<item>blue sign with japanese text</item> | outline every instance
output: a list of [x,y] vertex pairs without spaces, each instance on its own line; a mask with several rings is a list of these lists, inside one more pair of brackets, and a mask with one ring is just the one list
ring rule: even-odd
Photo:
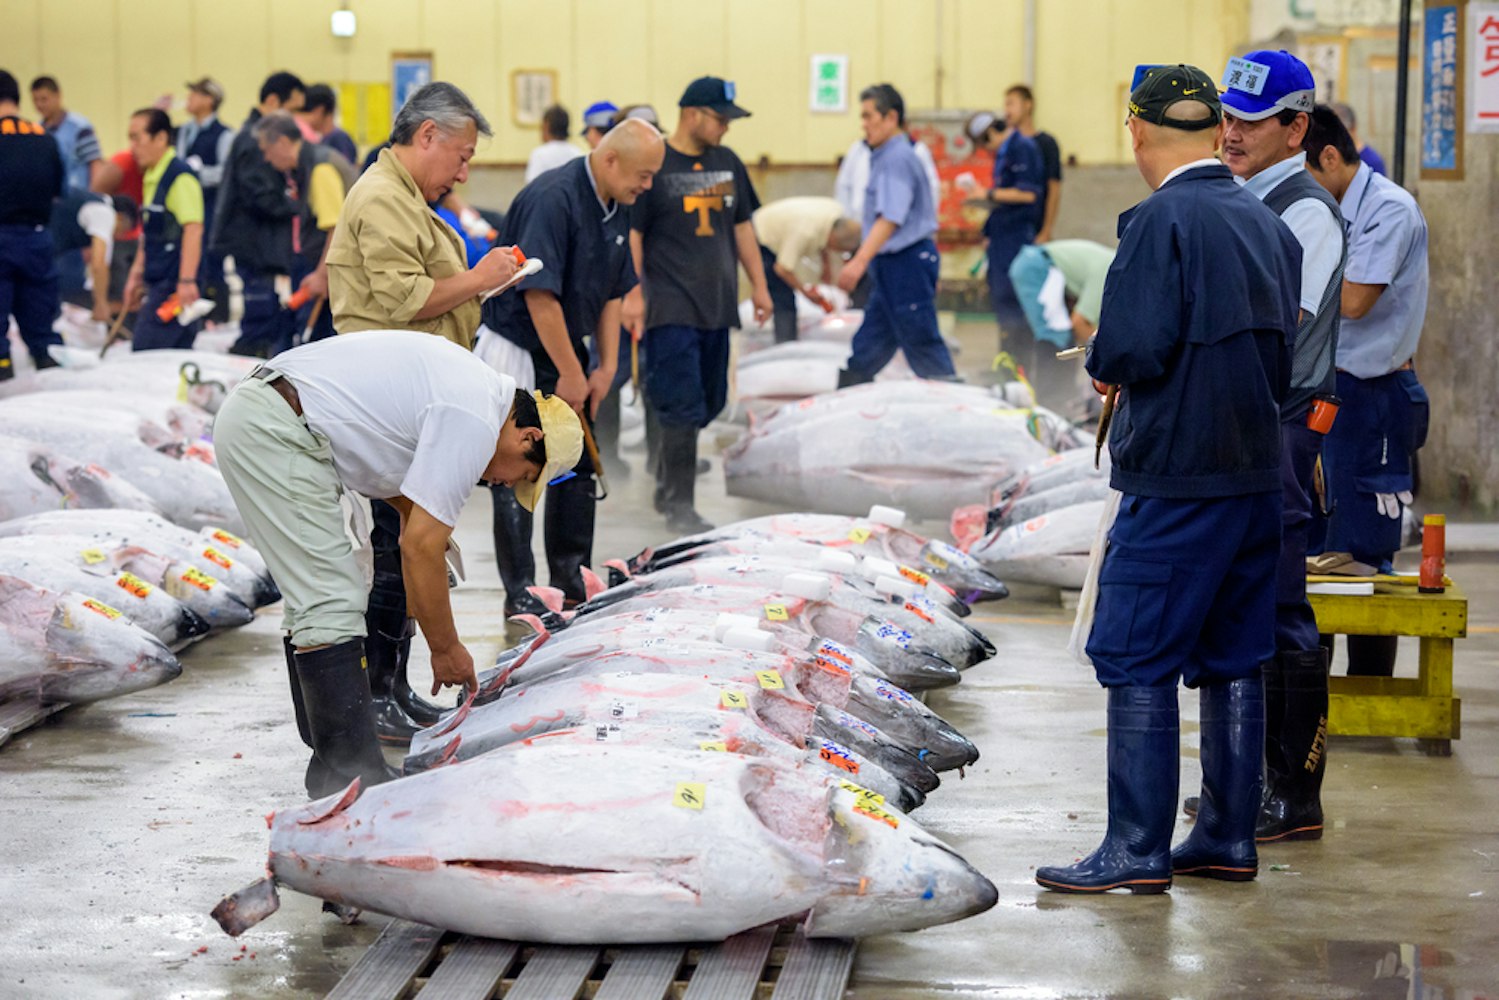
[[1426,170],[1456,170],[1458,150],[1458,75],[1459,17],[1456,5],[1426,6],[1424,14],[1423,51],[1423,92],[1421,146],[1421,167]]

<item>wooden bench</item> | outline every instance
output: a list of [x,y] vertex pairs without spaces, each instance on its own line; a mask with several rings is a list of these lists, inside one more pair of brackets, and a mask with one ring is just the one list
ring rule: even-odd
[[855,947],[854,941],[805,938],[793,925],[765,926],[714,945],[648,945],[619,947],[531,945],[472,937],[402,920],[393,920],[329,995],[329,1000],[577,1000],[583,997],[606,1000],[842,1000],[851,974]]
[[1332,677],[1330,681],[1329,732],[1335,735],[1416,738],[1427,753],[1444,756],[1451,754],[1451,741],[1460,737],[1460,699],[1454,696],[1453,679],[1454,639],[1467,637],[1467,599],[1459,587],[1450,584],[1442,594],[1422,594],[1413,586],[1379,583],[1373,595],[1308,594],[1320,631],[1325,634],[1403,636],[1419,637],[1418,678]]

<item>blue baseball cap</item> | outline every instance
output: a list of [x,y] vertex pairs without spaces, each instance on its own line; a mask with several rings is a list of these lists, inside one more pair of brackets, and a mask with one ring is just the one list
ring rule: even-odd
[[1261,121],[1284,110],[1311,113],[1316,103],[1315,81],[1310,70],[1300,59],[1286,51],[1257,50],[1229,60],[1222,81],[1221,101],[1227,114],[1246,121]]
[[587,131],[594,128],[606,131],[611,127],[618,109],[611,101],[600,101],[590,105],[584,112],[583,117],[584,128],[582,134],[586,135]]

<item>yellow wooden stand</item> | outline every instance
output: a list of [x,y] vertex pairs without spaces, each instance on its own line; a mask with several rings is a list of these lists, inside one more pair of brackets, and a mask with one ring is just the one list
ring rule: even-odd
[[1419,675],[1416,679],[1333,676],[1330,680],[1329,732],[1338,735],[1417,738],[1428,753],[1449,755],[1452,740],[1460,737],[1460,701],[1453,693],[1453,639],[1467,637],[1467,600],[1460,588],[1450,584],[1442,594],[1422,594],[1415,587],[1376,583],[1376,593],[1365,596],[1308,594],[1321,633],[1328,634],[1419,636]]

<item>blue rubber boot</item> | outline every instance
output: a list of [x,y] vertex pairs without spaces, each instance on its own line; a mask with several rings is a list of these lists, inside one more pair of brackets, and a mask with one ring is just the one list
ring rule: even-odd
[[1163,893],[1171,886],[1170,842],[1174,824],[1179,772],[1179,713],[1176,686],[1165,687],[1117,687],[1108,689],[1108,826],[1102,846],[1086,858],[1071,866],[1037,868],[1036,882],[1053,892],[1096,893],[1123,888],[1137,894]]
[[1229,881],[1252,881],[1257,875],[1256,829],[1262,800],[1265,727],[1264,686],[1258,671],[1254,676],[1203,687],[1200,691],[1202,788],[1197,821],[1188,838],[1171,852],[1173,874],[1212,878]]

